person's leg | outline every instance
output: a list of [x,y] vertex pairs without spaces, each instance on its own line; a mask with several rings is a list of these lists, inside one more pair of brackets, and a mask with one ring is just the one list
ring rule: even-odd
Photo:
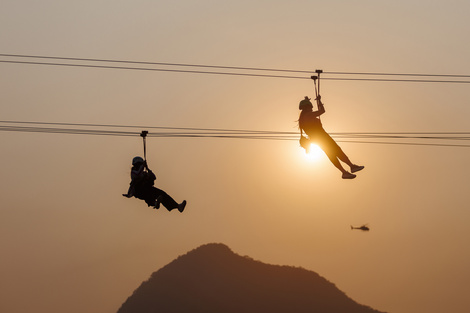
[[341,154],[339,155],[338,156],[339,159],[350,166],[351,172],[352,173],[358,172],[359,171],[365,168],[363,167],[365,166],[360,166],[352,163],[346,155],[341,149]]
[[331,150],[331,153],[337,156],[338,159],[345,163],[351,168],[351,172],[353,173],[361,170],[365,167],[363,166],[359,166],[352,163],[348,157],[341,148],[331,137],[332,136],[327,135],[328,137],[324,139],[329,150]]
[[159,202],[169,211],[179,207],[178,203],[170,196],[164,191],[155,187],[153,187],[154,197]]
[[347,156],[338,145],[339,150],[338,153],[338,157],[341,161],[345,163],[351,167],[354,165]]
[[144,200],[149,207],[151,207],[149,206],[157,208],[156,205],[156,200],[152,197],[148,197],[144,199]]
[[148,206],[154,206],[155,204],[155,199],[153,196],[152,191],[146,188],[144,189],[136,189],[134,196],[139,199],[142,200],[144,200]]
[[156,200],[154,192],[152,189],[153,188],[146,188],[139,194],[139,198],[145,201],[148,206],[150,207],[154,207],[158,209],[158,207],[156,207]]
[[341,164],[338,159],[336,155],[325,150],[324,149],[325,153],[333,165],[343,173],[346,172],[346,171]]
[[322,149],[325,153],[334,166],[342,172],[342,178],[347,179],[351,179],[356,177],[356,175],[352,174],[345,170],[341,164],[338,159],[340,154],[345,156],[341,149],[331,137],[325,132],[318,136],[315,141]]

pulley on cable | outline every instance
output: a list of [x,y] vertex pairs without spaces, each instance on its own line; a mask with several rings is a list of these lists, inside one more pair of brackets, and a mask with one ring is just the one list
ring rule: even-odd
[[132,159],[131,180],[129,188],[127,193],[122,195],[128,198],[135,197],[145,201],[149,207],[153,207],[155,209],[159,209],[161,203],[169,211],[176,209],[180,212],[184,211],[186,204],[186,200],[184,200],[180,203],[178,203],[164,191],[155,187],[154,184],[156,177],[154,173],[148,167],[146,156],[146,138],[149,132],[144,130],[140,135],[143,139],[143,152],[144,158],[137,156]]

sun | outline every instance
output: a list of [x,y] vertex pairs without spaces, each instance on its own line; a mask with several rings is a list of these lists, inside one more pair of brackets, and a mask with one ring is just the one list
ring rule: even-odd
[[322,149],[317,145],[312,143],[310,146],[308,154],[307,152],[305,152],[305,156],[307,160],[312,161],[317,161],[321,159],[323,155],[324,154]]

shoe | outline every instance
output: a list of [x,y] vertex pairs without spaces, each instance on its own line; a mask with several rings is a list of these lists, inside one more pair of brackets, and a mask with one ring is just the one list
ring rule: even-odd
[[364,166],[360,166],[352,164],[354,165],[352,166],[351,167],[351,173],[354,173],[362,170],[363,168],[364,170]]
[[178,205],[178,210],[179,212],[183,212],[185,208],[186,204],[186,200],[182,200],[184,201],[182,203]]
[[345,179],[353,179],[357,176],[354,174],[352,174],[348,172],[344,172],[342,175],[342,178]]

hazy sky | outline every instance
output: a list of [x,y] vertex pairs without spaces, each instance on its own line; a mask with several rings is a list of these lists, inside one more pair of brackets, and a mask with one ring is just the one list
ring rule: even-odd
[[[189,201],[185,213],[150,210],[143,201],[121,197],[128,187],[131,158],[142,153],[142,138],[10,132],[0,131],[1,148],[0,159],[0,248],[0,311],[12,313],[36,312],[113,313],[149,275],[178,256],[204,243],[222,242],[238,253],[267,263],[298,266],[317,272],[357,301],[383,311],[406,313],[470,312],[470,248],[469,172],[470,148],[344,143],[340,144],[354,162],[367,166],[354,181],[344,181],[325,156],[314,162],[306,159],[297,141],[278,141],[230,139],[148,138],[148,163],[157,175],[157,185],[179,201]],[[174,1],[124,0],[40,1],[2,0],[0,7],[0,53],[271,68],[356,72],[470,74],[469,1],[334,1],[246,1]],[[12,64],[0,63],[0,120],[295,131],[300,99],[314,94],[312,80],[263,78]],[[324,80],[321,87],[327,112],[321,120],[329,132],[424,132],[469,131],[469,84],[340,81]],[[370,233],[351,231],[349,226],[369,223]]]

